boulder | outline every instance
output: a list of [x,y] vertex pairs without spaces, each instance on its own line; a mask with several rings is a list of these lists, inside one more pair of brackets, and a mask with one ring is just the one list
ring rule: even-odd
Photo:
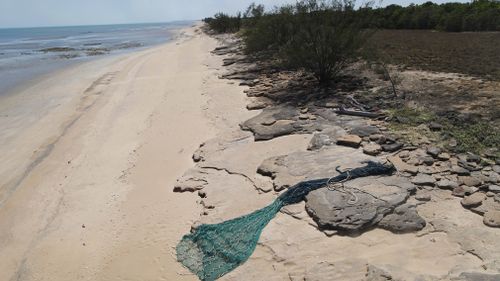
[[306,210],[322,229],[335,230],[349,232],[356,232],[375,225],[387,214],[406,201],[414,187],[406,178],[392,176],[390,177],[373,177],[359,178],[345,183],[345,187],[349,192],[338,189],[331,190],[326,188],[319,189],[306,196]]

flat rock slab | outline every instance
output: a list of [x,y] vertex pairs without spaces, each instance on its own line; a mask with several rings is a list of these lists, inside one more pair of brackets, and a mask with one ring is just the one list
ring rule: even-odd
[[[367,121],[356,117],[344,116],[338,116],[331,110],[316,108],[310,108],[308,118],[301,118],[303,115],[298,108],[284,105],[266,108],[258,115],[242,123],[240,127],[244,130],[252,132],[256,141],[268,140],[285,135],[296,134],[309,134],[318,131],[323,131],[333,127],[356,125],[360,126]],[[313,116],[315,118],[309,118]]]
[[[415,188],[406,178],[395,176],[390,176],[386,177],[373,177],[359,178],[345,183],[344,189],[332,189],[324,188],[311,192],[306,198],[306,208],[308,212],[318,224],[321,229],[335,230],[349,232],[356,232],[375,225],[383,219],[385,215],[393,212],[396,207],[406,202],[410,194]],[[419,221],[423,219],[417,216]]]
[[335,170],[338,166],[341,170],[358,167],[366,165],[362,162],[370,160],[376,161],[376,158],[364,154],[359,150],[347,147],[334,145],[318,151],[296,152],[286,155],[268,158],[260,165],[257,172],[262,175],[273,178],[273,183],[276,190],[282,190],[301,181],[311,179],[335,177],[339,173]]

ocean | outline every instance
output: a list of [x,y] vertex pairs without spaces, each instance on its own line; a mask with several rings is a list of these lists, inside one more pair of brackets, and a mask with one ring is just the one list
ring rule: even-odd
[[175,30],[191,25],[193,21],[178,21],[180,22],[107,25],[84,26],[50,27],[18,28],[0,29],[0,96],[5,94],[17,86],[39,76],[61,68],[68,65],[108,55],[112,55],[148,47],[167,42],[171,39]]

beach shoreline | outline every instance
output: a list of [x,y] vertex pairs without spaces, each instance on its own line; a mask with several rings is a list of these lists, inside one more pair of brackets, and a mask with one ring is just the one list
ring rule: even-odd
[[0,280],[115,280],[132,277],[137,280],[181,280],[177,273],[182,268],[176,261],[172,249],[181,235],[199,214],[195,195],[186,195],[180,199],[170,191],[177,177],[192,166],[191,153],[205,140],[214,135],[214,129],[207,121],[204,109],[208,99],[203,96],[204,80],[210,73],[207,67],[219,64],[218,59],[210,56],[210,52],[216,45],[215,40],[201,33],[198,27],[190,27],[179,32],[180,36],[165,44],[117,57],[100,59],[64,69],[24,87],[23,91],[4,98],[1,105],[2,151],[0,206]]

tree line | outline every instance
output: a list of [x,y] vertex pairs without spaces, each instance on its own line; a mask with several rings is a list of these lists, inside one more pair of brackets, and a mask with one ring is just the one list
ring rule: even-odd
[[341,71],[352,61],[358,58],[364,44],[377,28],[428,29],[441,29],[451,31],[474,30],[500,30],[500,2],[488,0],[481,0],[470,3],[451,3],[438,5],[428,2],[421,5],[412,5],[405,7],[394,5],[376,9],[368,5],[356,9],[355,0],[300,0],[295,4],[285,5],[266,11],[263,5],[251,4],[246,10],[235,15],[220,13],[204,20],[212,31],[221,33],[232,32],[239,32],[243,39],[248,53],[258,53],[262,56],[271,57],[287,68],[304,69],[314,74],[320,84],[327,85],[338,78]]

